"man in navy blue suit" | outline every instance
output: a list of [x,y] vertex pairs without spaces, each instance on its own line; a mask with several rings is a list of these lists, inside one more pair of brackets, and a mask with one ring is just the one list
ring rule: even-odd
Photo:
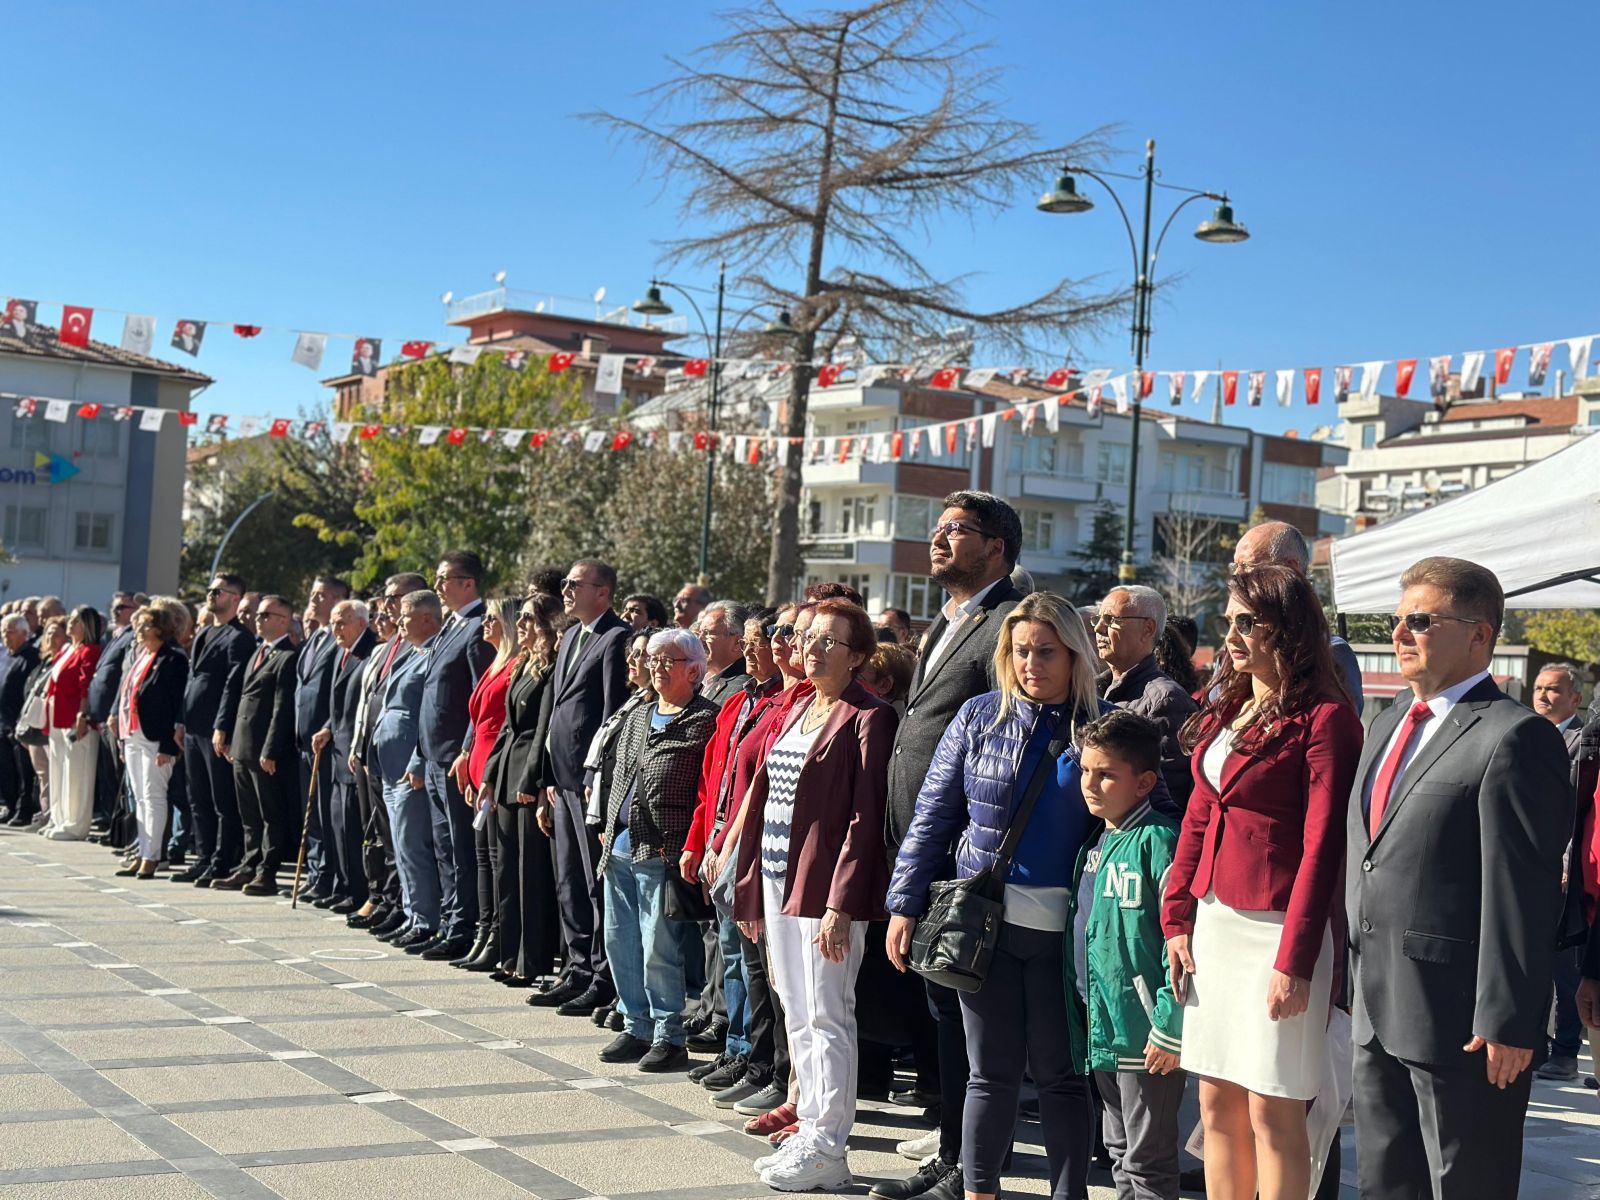
[[470,752],[473,732],[467,705],[481,673],[493,659],[494,650],[481,636],[483,605],[480,594],[484,571],[481,559],[470,551],[452,551],[441,558],[435,573],[435,589],[450,615],[428,648],[426,672],[418,718],[418,748],[410,773],[423,776],[432,816],[433,842],[441,893],[440,929],[433,943],[419,951],[424,959],[449,959],[461,956],[470,946],[478,915],[475,851],[470,811],[449,768],[459,753]]
[[[339,653],[328,624],[334,604],[349,597],[351,588],[344,580],[320,575],[314,581],[307,608],[320,625],[304,642],[296,663],[295,720],[295,742],[299,755],[299,797],[308,796],[315,757],[313,737],[328,724],[333,670]],[[355,886],[343,877],[337,858],[324,843],[323,831],[332,827],[332,755],[324,754],[317,772],[315,805],[309,809],[309,827],[306,833],[306,868],[301,894],[321,907],[329,907],[349,897]],[[296,803],[293,817],[294,833],[299,836],[299,825],[305,811]]]

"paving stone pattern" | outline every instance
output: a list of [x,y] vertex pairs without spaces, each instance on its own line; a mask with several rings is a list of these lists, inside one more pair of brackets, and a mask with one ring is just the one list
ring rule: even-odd
[[[738,1200],[775,1195],[755,1178],[750,1163],[769,1150],[681,1075],[651,1076],[597,1061],[608,1035],[585,1021],[526,1006],[523,992],[393,951],[314,908],[173,884],[117,880],[112,855],[96,845],[51,842],[6,829],[0,833],[0,1199],[87,1200],[427,1197],[672,1200]],[[1527,1125],[1523,1200],[1600,1198],[1600,1103],[1593,1091],[1539,1082]],[[915,1110],[864,1101],[850,1142],[858,1196],[876,1179],[902,1177],[912,1166],[892,1153],[895,1142],[927,1131]],[[1022,1124],[1008,1195],[1041,1195],[1047,1192],[1037,1126]],[[1343,1192],[1354,1200],[1351,1139],[1346,1132]],[[1095,1200],[1111,1197],[1107,1176],[1092,1177]]]

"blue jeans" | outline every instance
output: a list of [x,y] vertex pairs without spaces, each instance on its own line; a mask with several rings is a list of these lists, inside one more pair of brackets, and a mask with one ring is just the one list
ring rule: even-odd
[[383,800],[389,815],[397,871],[400,879],[404,910],[412,927],[433,931],[440,927],[440,886],[432,844],[430,807],[425,792],[414,788],[402,777],[399,781],[383,783]]
[[644,1041],[682,1046],[686,1041],[682,1016],[687,997],[682,946],[677,932],[665,915],[666,860],[657,856],[640,863],[631,862],[631,841],[628,829],[616,835],[604,870],[604,943],[612,980],[621,1002],[628,1033]]
[[455,781],[449,774],[449,763],[427,762],[424,769],[427,797],[431,814],[432,844],[441,896],[440,933],[449,938],[471,938],[478,920],[477,861],[472,816]]
[[733,919],[718,914],[716,919],[723,975],[723,997],[728,1023],[725,1050],[730,1055],[749,1055],[751,1048],[748,1034],[750,1017],[746,986],[743,974],[742,938]]

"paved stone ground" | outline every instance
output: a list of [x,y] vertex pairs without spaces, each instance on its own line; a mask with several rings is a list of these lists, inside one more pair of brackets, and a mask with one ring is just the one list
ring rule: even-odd
[[[774,1195],[755,1179],[749,1163],[767,1150],[681,1076],[651,1076],[599,1063],[596,1052],[608,1036],[585,1022],[526,1007],[523,996],[476,976],[399,954],[316,910],[172,884],[116,879],[111,854],[94,845],[53,843],[6,829],[0,837],[0,1196],[35,1200],[368,1197],[630,1197],[636,1200],[733,1200]],[[1526,1200],[1600,1197],[1600,1104],[1592,1091],[1539,1083],[1527,1127]],[[858,1196],[877,1178],[902,1176],[910,1166],[892,1153],[895,1141],[925,1131],[913,1110],[866,1103],[851,1140]],[[1045,1192],[1037,1127],[1023,1125],[1008,1195]],[[1112,1195],[1098,1174],[1095,1200]],[[1353,1181],[1347,1135],[1345,1180]]]

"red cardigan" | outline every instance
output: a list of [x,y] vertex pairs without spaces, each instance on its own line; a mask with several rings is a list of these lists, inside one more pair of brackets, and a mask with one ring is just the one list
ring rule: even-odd
[[1312,979],[1324,932],[1342,899],[1347,807],[1364,736],[1359,719],[1349,704],[1328,700],[1286,720],[1258,743],[1229,754],[1223,765],[1220,795],[1204,774],[1203,759],[1210,740],[1196,746],[1191,756],[1195,786],[1185,814],[1164,898],[1162,924],[1168,938],[1192,932],[1197,900],[1214,890],[1217,900],[1236,910],[1286,913],[1275,969],[1300,979]]
[[[857,920],[883,920],[888,877],[883,841],[888,767],[899,717],[895,709],[852,681],[834,707],[802,765],[796,789],[783,913],[793,917],[821,918],[830,907]],[[763,917],[760,845],[768,783],[764,756],[751,784],[750,798],[740,830],[734,911],[740,921]],[[800,686],[779,695],[786,704],[765,745],[773,743],[804,713]]]
[[58,675],[52,671],[52,680],[47,686],[47,716],[50,729],[64,729],[73,727],[85,705],[88,689],[101,655],[101,646],[97,643],[79,643],[63,650],[66,659]]
[[468,761],[468,778],[474,788],[482,788],[485,769],[507,715],[507,693],[517,658],[513,656],[497,670],[484,673],[479,679],[469,699],[469,716],[474,728],[474,738]]
[[[703,760],[697,806],[685,843],[685,851],[692,854],[698,862],[712,838],[721,783],[729,767],[730,748],[737,755],[738,748],[755,733],[756,727],[772,703],[774,696],[757,694],[756,702],[740,731],[738,717],[746,699],[746,693],[741,689],[731,695],[720,709],[711,741],[707,744]],[[730,780],[727,819],[732,819],[742,792],[737,789],[737,775]]]

